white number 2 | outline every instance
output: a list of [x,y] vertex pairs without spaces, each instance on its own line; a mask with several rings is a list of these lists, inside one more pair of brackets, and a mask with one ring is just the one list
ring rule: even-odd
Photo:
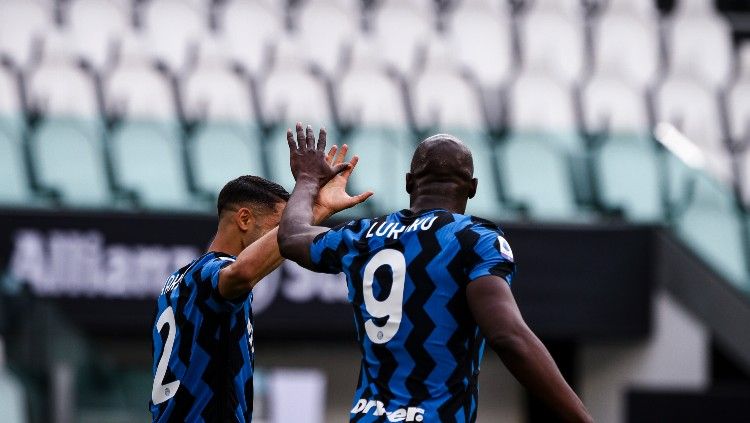
[[[394,337],[399,328],[402,317],[403,298],[406,266],[403,254],[397,250],[389,249],[384,249],[373,256],[365,267],[363,281],[363,294],[366,311],[374,318],[382,318],[387,317],[387,321],[384,326],[377,326],[372,319],[367,320],[364,325],[367,334],[371,341],[377,344],[384,344]],[[392,283],[389,296],[381,301],[374,298],[373,285],[375,273],[381,266],[390,266],[392,274]]]
[[167,339],[160,359],[158,363],[151,394],[153,404],[159,404],[164,402],[171,398],[175,395],[180,384],[179,380],[164,384],[163,383],[174,344],[176,335],[176,326],[174,312],[171,306],[165,309],[160,316],[156,324],[156,330],[160,332],[164,325],[168,325],[167,334]]

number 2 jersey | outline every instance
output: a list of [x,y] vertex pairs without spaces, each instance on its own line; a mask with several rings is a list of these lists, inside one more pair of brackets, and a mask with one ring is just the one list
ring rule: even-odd
[[497,275],[511,284],[515,271],[512,252],[500,229],[490,221],[433,208],[416,214],[406,209],[380,218],[357,220],[338,226],[316,237],[311,247],[311,258],[316,271],[331,273],[344,272],[347,279],[349,300],[353,307],[357,336],[363,356],[358,384],[350,414],[350,422],[474,422],[476,418],[478,387],[477,380],[484,347],[484,339],[468,308],[465,291],[470,282],[485,275]]
[[158,301],[152,333],[153,343],[153,383],[150,407],[153,422],[250,422],[252,417],[254,356],[252,332],[252,293],[233,300],[224,299],[218,292],[219,271],[234,262],[235,257],[221,253],[209,252],[171,275],[167,280]]

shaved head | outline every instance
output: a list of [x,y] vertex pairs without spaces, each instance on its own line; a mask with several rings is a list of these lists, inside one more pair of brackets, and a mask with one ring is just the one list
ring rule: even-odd
[[459,139],[451,135],[445,134],[437,134],[427,138],[420,143],[415,151],[412,159],[410,172],[416,176],[424,176],[427,174],[432,174],[436,176],[463,176],[471,180],[473,174],[473,161],[471,153],[467,146]]
[[474,196],[476,192],[477,181],[473,176],[473,161],[471,151],[462,141],[454,136],[446,134],[436,134],[422,141],[416,149],[412,158],[410,171],[406,177],[406,188],[411,198],[411,205],[423,203],[437,203],[462,213],[465,208],[466,201]]

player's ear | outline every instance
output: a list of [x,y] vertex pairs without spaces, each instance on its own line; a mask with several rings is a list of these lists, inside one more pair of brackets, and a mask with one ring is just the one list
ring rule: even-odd
[[238,226],[243,232],[247,231],[254,226],[255,216],[249,208],[241,207],[235,214],[234,218],[235,222]]
[[413,175],[409,172],[407,172],[405,176],[406,191],[408,194],[412,194],[414,187],[414,179]]
[[470,187],[468,195],[468,198],[473,198],[476,194],[477,189],[478,185],[478,179],[473,177],[470,183]]

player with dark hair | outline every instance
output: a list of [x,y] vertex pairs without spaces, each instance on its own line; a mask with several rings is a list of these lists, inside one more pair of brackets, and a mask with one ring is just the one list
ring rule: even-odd
[[298,174],[296,185],[281,220],[278,235],[282,255],[311,270],[329,273],[345,272],[348,284],[349,299],[353,306],[358,339],[363,356],[359,380],[350,414],[350,422],[474,422],[477,416],[478,374],[486,339],[517,379],[556,410],[565,421],[588,422],[591,418],[582,403],[563,378],[548,351],[523,321],[509,288],[516,272],[512,250],[498,227],[491,222],[464,214],[468,199],[475,195],[478,182],[474,177],[471,152],[460,140],[448,135],[436,135],[421,142],[414,153],[410,171],[406,176],[406,189],[410,196],[410,208],[377,218],[355,220],[330,229],[315,225],[313,206],[321,188],[342,169],[329,165],[324,159],[326,133],[322,129],[316,146],[313,131],[309,128],[304,137],[287,133],[294,173]]
[[[289,196],[284,187],[256,176],[242,176],[225,184],[218,197],[218,228],[208,252],[173,274],[168,278],[158,299],[153,330],[153,383],[150,406],[153,422],[250,422],[252,418],[254,352],[251,302],[253,286],[283,261],[278,250],[276,228]],[[335,166],[348,168],[323,187],[314,207],[314,221],[319,222],[336,212],[353,206],[365,200],[370,193],[352,197],[345,193],[347,180],[357,162],[356,156],[348,163],[343,163],[347,148],[343,145],[337,156],[335,145],[325,159]]]

